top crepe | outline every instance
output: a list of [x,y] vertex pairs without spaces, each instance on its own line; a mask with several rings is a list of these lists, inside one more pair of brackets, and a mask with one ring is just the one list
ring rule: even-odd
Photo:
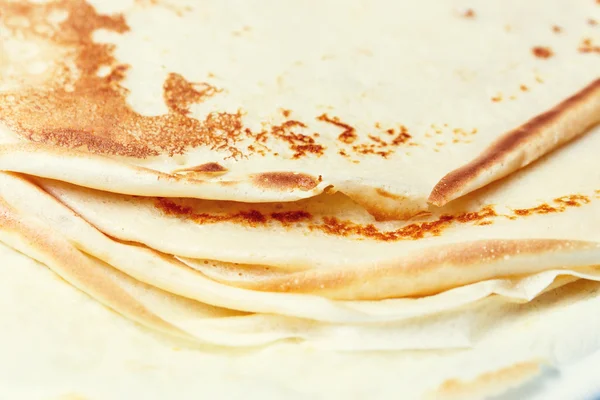
[[345,193],[380,219],[411,217],[431,204],[441,205],[518,169],[583,132],[600,119],[600,54],[594,18],[600,18],[600,7],[594,1],[494,1],[472,10],[459,0],[387,1],[203,1],[101,1],[63,0],[40,2],[0,0],[0,140],[7,145],[0,152],[0,169],[68,181],[83,186],[126,194],[232,200],[249,202],[290,201],[313,196],[327,189]]

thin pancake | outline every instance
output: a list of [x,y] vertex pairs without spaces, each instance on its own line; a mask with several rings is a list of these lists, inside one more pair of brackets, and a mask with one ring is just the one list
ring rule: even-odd
[[177,296],[137,281],[97,259],[80,252],[57,232],[34,218],[23,215],[1,201],[0,240],[45,263],[60,276],[79,289],[122,315],[151,329],[192,342],[234,347],[257,346],[283,339],[301,339],[313,346],[331,349],[359,351],[371,350],[426,349],[463,348],[471,344],[469,333],[472,329],[473,318],[465,317],[463,312],[455,312],[396,323],[387,323],[368,326],[331,324],[273,315],[248,314],[211,306]]
[[504,180],[423,217],[406,222],[377,222],[357,204],[341,194],[321,196],[293,203],[250,204],[187,199],[143,198],[101,192],[54,181],[37,180],[43,188],[106,234],[127,241],[142,243],[159,251],[191,259],[212,260],[262,266],[294,273],[256,282],[252,287],[259,290],[310,293],[341,299],[374,299],[431,294],[454,287],[492,278],[533,273],[546,269],[600,264],[599,236],[600,212],[600,164],[596,150],[600,145],[600,130],[596,129],[535,164]]
[[[282,291],[282,282],[299,281],[306,278],[303,273],[287,272],[277,270],[270,267],[260,266],[252,266],[203,260],[180,258],[185,264],[204,274],[207,277],[215,281],[231,286],[253,290],[272,292]],[[558,276],[560,280],[564,279],[568,279],[572,270],[558,270],[544,271],[549,274],[547,276],[544,272],[535,274],[515,276],[510,278],[496,279],[496,284],[503,282],[513,282],[513,284],[519,282],[519,285],[529,286],[537,293],[533,286],[541,287],[533,283],[540,278],[542,283],[546,280],[542,277]],[[336,293],[322,291],[319,295],[324,297],[337,298]],[[594,270],[595,266],[594,267],[578,268],[575,270],[580,273],[589,270]],[[488,284],[495,281],[487,281]]]
[[94,8],[82,0],[58,0],[41,3],[2,0],[0,23],[4,55],[0,63],[0,117],[3,143],[18,143],[0,150],[0,168],[77,183],[83,186],[135,195],[220,199],[252,202],[290,201],[313,196],[327,189],[346,193],[380,219],[407,218],[427,208],[427,202],[440,205],[517,170],[583,132],[600,120],[597,31],[585,22],[600,12],[593,1],[564,2],[501,0],[467,12],[462,0],[440,1],[340,0],[298,2],[210,2],[175,1],[172,9],[147,2],[97,1]]
[[215,282],[201,273],[190,268],[173,258],[142,246],[119,242],[102,234],[53,198],[25,180],[6,174],[0,174],[0,195],[15,208],[33,215],[52,227],[79,249],[102,260],[138,280],[172,293],[217,306],[244,311],[300,317],[316,320],[341,323],[367,323],[404,320],[433,314],[447,310],[452,310],[494,294],[516,301],[529,301],[541,293],[554,287],[557,280],[564,283],[573,277],[595,280],[598,274],[595,268],[572,270],[564,269],[544,272],[519,279],[506,279],[486,281],[447,291],[434,296],[412,299],[396,299],[377,301],[333,301],[319,296],[285,293],[267,293],[237,288]]

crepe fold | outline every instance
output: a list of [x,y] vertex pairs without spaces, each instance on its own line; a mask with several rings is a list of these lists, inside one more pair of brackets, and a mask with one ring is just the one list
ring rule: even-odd
[[[378,222],[357,204],[341,194],[327,195],[292,203],[271,203],[255,204],[201,200],[154,198],[122,195],[83,188],[57,181],[35,179],[38,185],[102,232],[122,241],[138,243],[171,255],[215,281],[231,286],[265,292],[312,294],[338,300],[377,300],[402,297],[424,296],[489,279],[520,276],[557,268],[573,268],[600,264],[600,235],[597,227],[600,222],[599,172],[596,150],[600,145],[600,135],[594,130],[511,177],[412,221]],[[17,191],[6,189],[6,193],[29,210],[37,206],[32,196],[24,195],[17,199]]]
[[[465,8],[463,1],[405,0],[243,1],[0,0],[0,301],[0,312],[8,325],[0,334],[0,375],[18,382],[0,386],[0,397],[117,398],[136,390],[145,398],[165,398],[184,387],[193,397],[336,398],[477,398],[531,394],[552,380],[563,366],[599,348],[596,312],[600,298],[600,130],[600,63],[594,2],[497,0],[480,9]],[[22,362],[36,359],[34,375]],[[102,378],[102,386],[89,380],[88,372]]]
[[[168,350],[169,356],[181,353],[181,345],[190,356],[197,353],[223,360],[237,359],[236,354],[214,348],[198,350],[193,343],[227,346],[259,346],[275,341],[287,340],[276,352],[265,349],[251,353],[251,360],[268,360],[271,365],[283,357],[302,366],[317,348],[326,365],[355,358],[362,372],[365,350],[384,351],[385,356],[376,356],[377,365],[408,366],[431,369],[428,379],[402,383],[398,386],[412,396],[444,398],[497,394],[535,379],[543,379],[549,369],[595,347],[587,323],[585,334],[572,344],[573,330],[553,330],[552,338],[547,337],[543,345],[532,346],[542,334],[547,335],[547,323],[587,317],[598,300],[595,281],[600,279],[600,272],[594,267],[546,271],[521,278],[488,280],[423,298],[370,301],[338,301],[306,294],[264,293],[223,285],[182,264],[172,257],[135,244],[121,242],[104,235],[46,193],[22,178],[3,173],[0,240],[30,257],[43,263],[67,282],[118,313],[148,328],[166,333],[178,347]],[[33,285],[41,295],[66,286],[58,280],[37,276],[40,264],[26,274],[27,287]],[[118,317],[90,319],[88,314],[84,325],[102,332],[112,329],[123,330]],[[7,271],[16,268],[32,268],[27,260],[0,246]],[[284,374],[282,387],[254,383],[249,389],[255,391],[270,390],[283,395],[291,386]],[[188,289],[197,289],[196,296],[171,293],[160,289],[174,284],[189,281]],[[69,302],[69,313],[91,306],[84,298]],[[54,373],[62,379],[72,373],[70,368],[61,368]],[[35,198],[40,207],[33,209],[22,199]],[[138,340],[128,350],[148,351]],[[85,393],[98,393],[98,386],[85,384]],[[331,385],[322,385],[318,393],[334,393]],[[187,362],[204,371],[195,355]],[[507,349],[507,332],[512,332],[512,349]],[[469,367],[458,371],[452,367],[466,362]],[[361,388],[373,390],[368,380]],[[581,277],[590,283],[572,283]],[[274,372],[262,370],[263,376],[272,376]],[[406,350],[427,351],[419,355]],[[80,335],[69,339],[78,344]],[[231,309],[210,305],[220,304]],[[299,316],[284,316],[296,312]],[[250,312],[235,311],[233,307]]]
[[[410,3],[379,0],[369,3],[328,1],[322,13],[314,13],[308,4],[269,4],[270,16],[263,15],[252,1],[239,5],[235,14],[222,19],[231,5],[216,1],[200,6],[187,3],[172,7],[110,0],[91,5],[83,0],[58,0],[41,3],[2,1],[3,58],[0,64],[0,143],[0,168],[70,182],[82,186],[129,195],[180,197],[250,202],[293,201],[336,190],[349,196],[379,219],[407,219],[427,209],[429,203],[438,207],[514,172],[584,132],[600,120],[600,84],[597,73],[600,63],[587,19],[596,11],[592,3],[575,7],[547,6],[544,1],[503,3],[499,16],[493,10],[468,13],[459,1]],[[444,35],[432,34],[430,26],[443,27]],[[281,23],[290,15],[296,15],[294,24]],[[528,17],[532,12],[540,17],[534,24]],[[149,30],[147,20],[157,21]],[[557,33],[550,21],[560,25]]]

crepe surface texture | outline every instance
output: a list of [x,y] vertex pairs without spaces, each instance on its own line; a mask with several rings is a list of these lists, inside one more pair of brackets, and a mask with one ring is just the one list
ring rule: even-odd
[[[377,222],[358,205],[340,194],[327,195],[292,203],[260,204],[228,203],[200,200],[133,197],[90,190],[55,181],[40,180],[36,181],[47,191],[106,234],[125,241],[142,243],[157,250],[178,256],[182,261],[218,281],[240,287],[270,292],[310,293],[336,299],[376,299],[433,294],[462,285],[494,278],[528,274],[554,268],[600,265],[600,236],[597,228],[600,223],[600,168],[596,150],[600,145],[600,131],[595,129],[507,179],[463,198],[426,216],[406,222]],[[29,197],[24,195],[20,203],[25,207]]]
[[479,10],[468,9],[462,1],[408,1],[242,2],[160,2],[103,0],[89,4],[79,0],[67,0],[36,3],[3,0],[1,25],[3,57],[0,61],[0,120],[3,124],[0,163],[2,169],[63,180],[84,186],[125,194],[234,200],[251,202],[291,201],[314,196],[326,190],[344,192],[380,219],[410,218],[432,204],[441,205],[514,171],[583,132],[600,119],[597,45],[593,23],[585,23],[598,11],[594,1],[580,0],[573,4],[513,0],[493,3]]
[[0,398],[25,399],[215,398],[249,399],[467,399],[564,398],[592,388],[589,374],[581,374],[574,392],[573,365],[599,349],[600,321],[596,316],[600,300],[600,157],[600,3],[593,1],[491,1],[480,5],[460,0],[195,1],[191,0],[0,0],[0,316]]

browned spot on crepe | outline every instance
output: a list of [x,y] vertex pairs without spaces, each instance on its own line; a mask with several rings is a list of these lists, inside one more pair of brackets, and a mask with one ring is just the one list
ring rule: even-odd
[[[203,121],[186,117],[186,107],[194,101],[200,101],[217,91],[210,84],[204,91],[196,89],[179,75],[171,74],[165,83],[165,97],[172,112],[166,115],[151,117],[142,116],[131,109],[125,101],[126,90],[120,85],[129,66],[118,64],[113,56],[114,46],[94,42],[91,35],[98,28],[120,33],[129,29],[122,15],[107,16],[98,14],[93,7],[81,0],[62,0],[43,4],[1,1],[3,22],[16,34],[40,39],[49,45],[63,49],[69,58],[52,60],[53,74],[43,86],[0,94],[0,119],[16,132],[29,140],[69,148],[81,148],[95,153],[143,158],[165,153],[170,155],[183,153],[189,147],[206,146],[236,156],[241,152],[233,146],[243,135],[240,113],[211,113]],[[46,17],[55,10],[65,10],[68,14],[67,19],[57,28],[47,26]],[[23,16],[32,22],[30,27],[10,26],[8,16]],[[110,66],[111,72],[105,76],[97,76],[99,66]],[[77,72],[71,71],[68,61],[74,62]]]
[[[128,90],[121,85],[130,67],[119,63],[114,57],[114,45],[93,42],[92,35],[98,29],[119,33],[127,32],[129,28],[122,15],[99,15],[91,5],[82,0],[58,0],[40,4],[24,1],[15,2],[0,0],[0,20],[7,31],[17,36],[40,43],[51,50],[43,61],[50,65],[50,70],[35,87],[22,86],[17,90],[0,93],[0,120],[19,135],[31,141],[100,154],[145,158],[150,156],[183,154],[188,149],[204,146],[221,153],[225,157],[241,158],[252,153],[264,154],[270,150],[264,143],[260,146],[244,145],[245,140],[262,135],[243,127],[242,112],[212,112],[202,120],[188,116],[190,104],[204,101],[218,93],[219,89],[209,83],[190,83],[180,74],[170,73],[163,85],[163,97],[170,111],[167,115],[145,116],[133,110],[126,102]],[[273,134],[268,136],[275,140],[293,141],[294,158],[312,154],[322,154],[324,147],[311,138],[310,144],[304,139],[290,138],[291,134],[282,133],[282,129],[273,128]],[[67,12],[67,18],[56,27],[48,22],[48,16],[55,11]],[[14,16],[31,22],[28,26],[16,24]],[[109,68],[108,74],[97,74],[100,68]],[[2,65],[0,65],[0,83],[2,79]]]
[[516,209],[512,211],[519,216],[524,216],[534,214],[544,214],[564,212],[569,207],[578,207],[590,203],[591,199],[587,196],[578,194],[576,195],[570,195],[557,198],[553,200],[554,205],[550,205],[545,203],[532,208],[524,209]]
[[265,226],[272,223],[276,223],[286,227],[296,223],[302,223],[305,229],[321,232],[331,236],[360,238],[386,242],[406,240],[416,240],[433,236],[439,236],[445,230],[456,224],[469,224],[475,226],[486,226],[491,224],[498,218],[505,220],[514,220],[536,214],[557,213],[566,212],[569,208],[580,207],[591,202],[590,197],[580,194],[572,194],[552,200],[553,206],[543,203],[527,209],[516,209],[510,214],[498,214],[493,205],[486,205],[478,210],[441,215],[429,220],[403,224],[398,229],[384,230],[372,223],[358,223],[353,221],[341,219],[331,215],[315,215],[303,209],[280,211],[266,211],[257,207],[231,213],[207,213],[195,211],[192,207],[179,204],[177,199],[156,199],[155,206],[165,214],[187,219],[200,224],[210,224],[226,222],[254,226]]
[[582,53],[591,53],[600,54],[600,46],[595,44],[591,38],[584,38],[578,48],[578,51]]
[[187,168],[179,169],[172,172],[176,173],[195,172],[211,174],[221,174],[227,172],[227,168],[224,167],[218,163],[214,162],[210,162],[203,164]]
[[310,190],[316,187],[319,183],[319,179],[307,174],[292,172],[267,172],[254,175],[252,179],[253,183],[258,187],[268,189],[275,189],[283,191],[296,190],[294,189],[306,190]]
[[189,219],[199,224],[213,224],[226,222],[252,226],[264,225],[271,221],[277,221],[283,225],[287,226],[292,223],[312,218],[310,214],[302,211],[295,211],[266,214],[256,210],[246,210],[234,213],[216,214],[194,212],[192,208],[178,204],[173,199],[159,198],[155,201],[155,206],[167,215],[172,215]]
[[163,94],[167,107],[173,112],[185,115],[189,113],[189,106],[194,103],[198,103],[220,91],[213,86],[207,83],[198,84],[189,82],[181,75],[174,73],[170,73],[167,78],[163,86]]
[[330,117],[326,114],[323,114],[316,118],[317,120],[329,123],[339,127],[343,129],[343,133],[339,134],[338,139],[342,142],[346,144],[352,144],[357,139],[357,135],[355,131],[355,128],[343,122],[337,117]]
[[258,151],[263,148],[267,150],[266,144],[269,138],[274,138],[287,143],[288,147],[293,153],[292,158],[297,159],[311,154],[317,156],[322,156],[326,148],[314,139],[320,135],[313,135],[311,136],[301,132],[307,127],[303,122],[292,120],[288,120],[279,125],[271,126],[270,131],[264,131],[256,135],[255,140],[259,147]]
[[554,54],[552,50],[548,47],[538,46],[532,48],[532,54],[538,58],[545,59],[552,57]]
[[462,15],[466,18],[474,18],[476,14],[475,13],[473,9],[468,9],[464,11]]

